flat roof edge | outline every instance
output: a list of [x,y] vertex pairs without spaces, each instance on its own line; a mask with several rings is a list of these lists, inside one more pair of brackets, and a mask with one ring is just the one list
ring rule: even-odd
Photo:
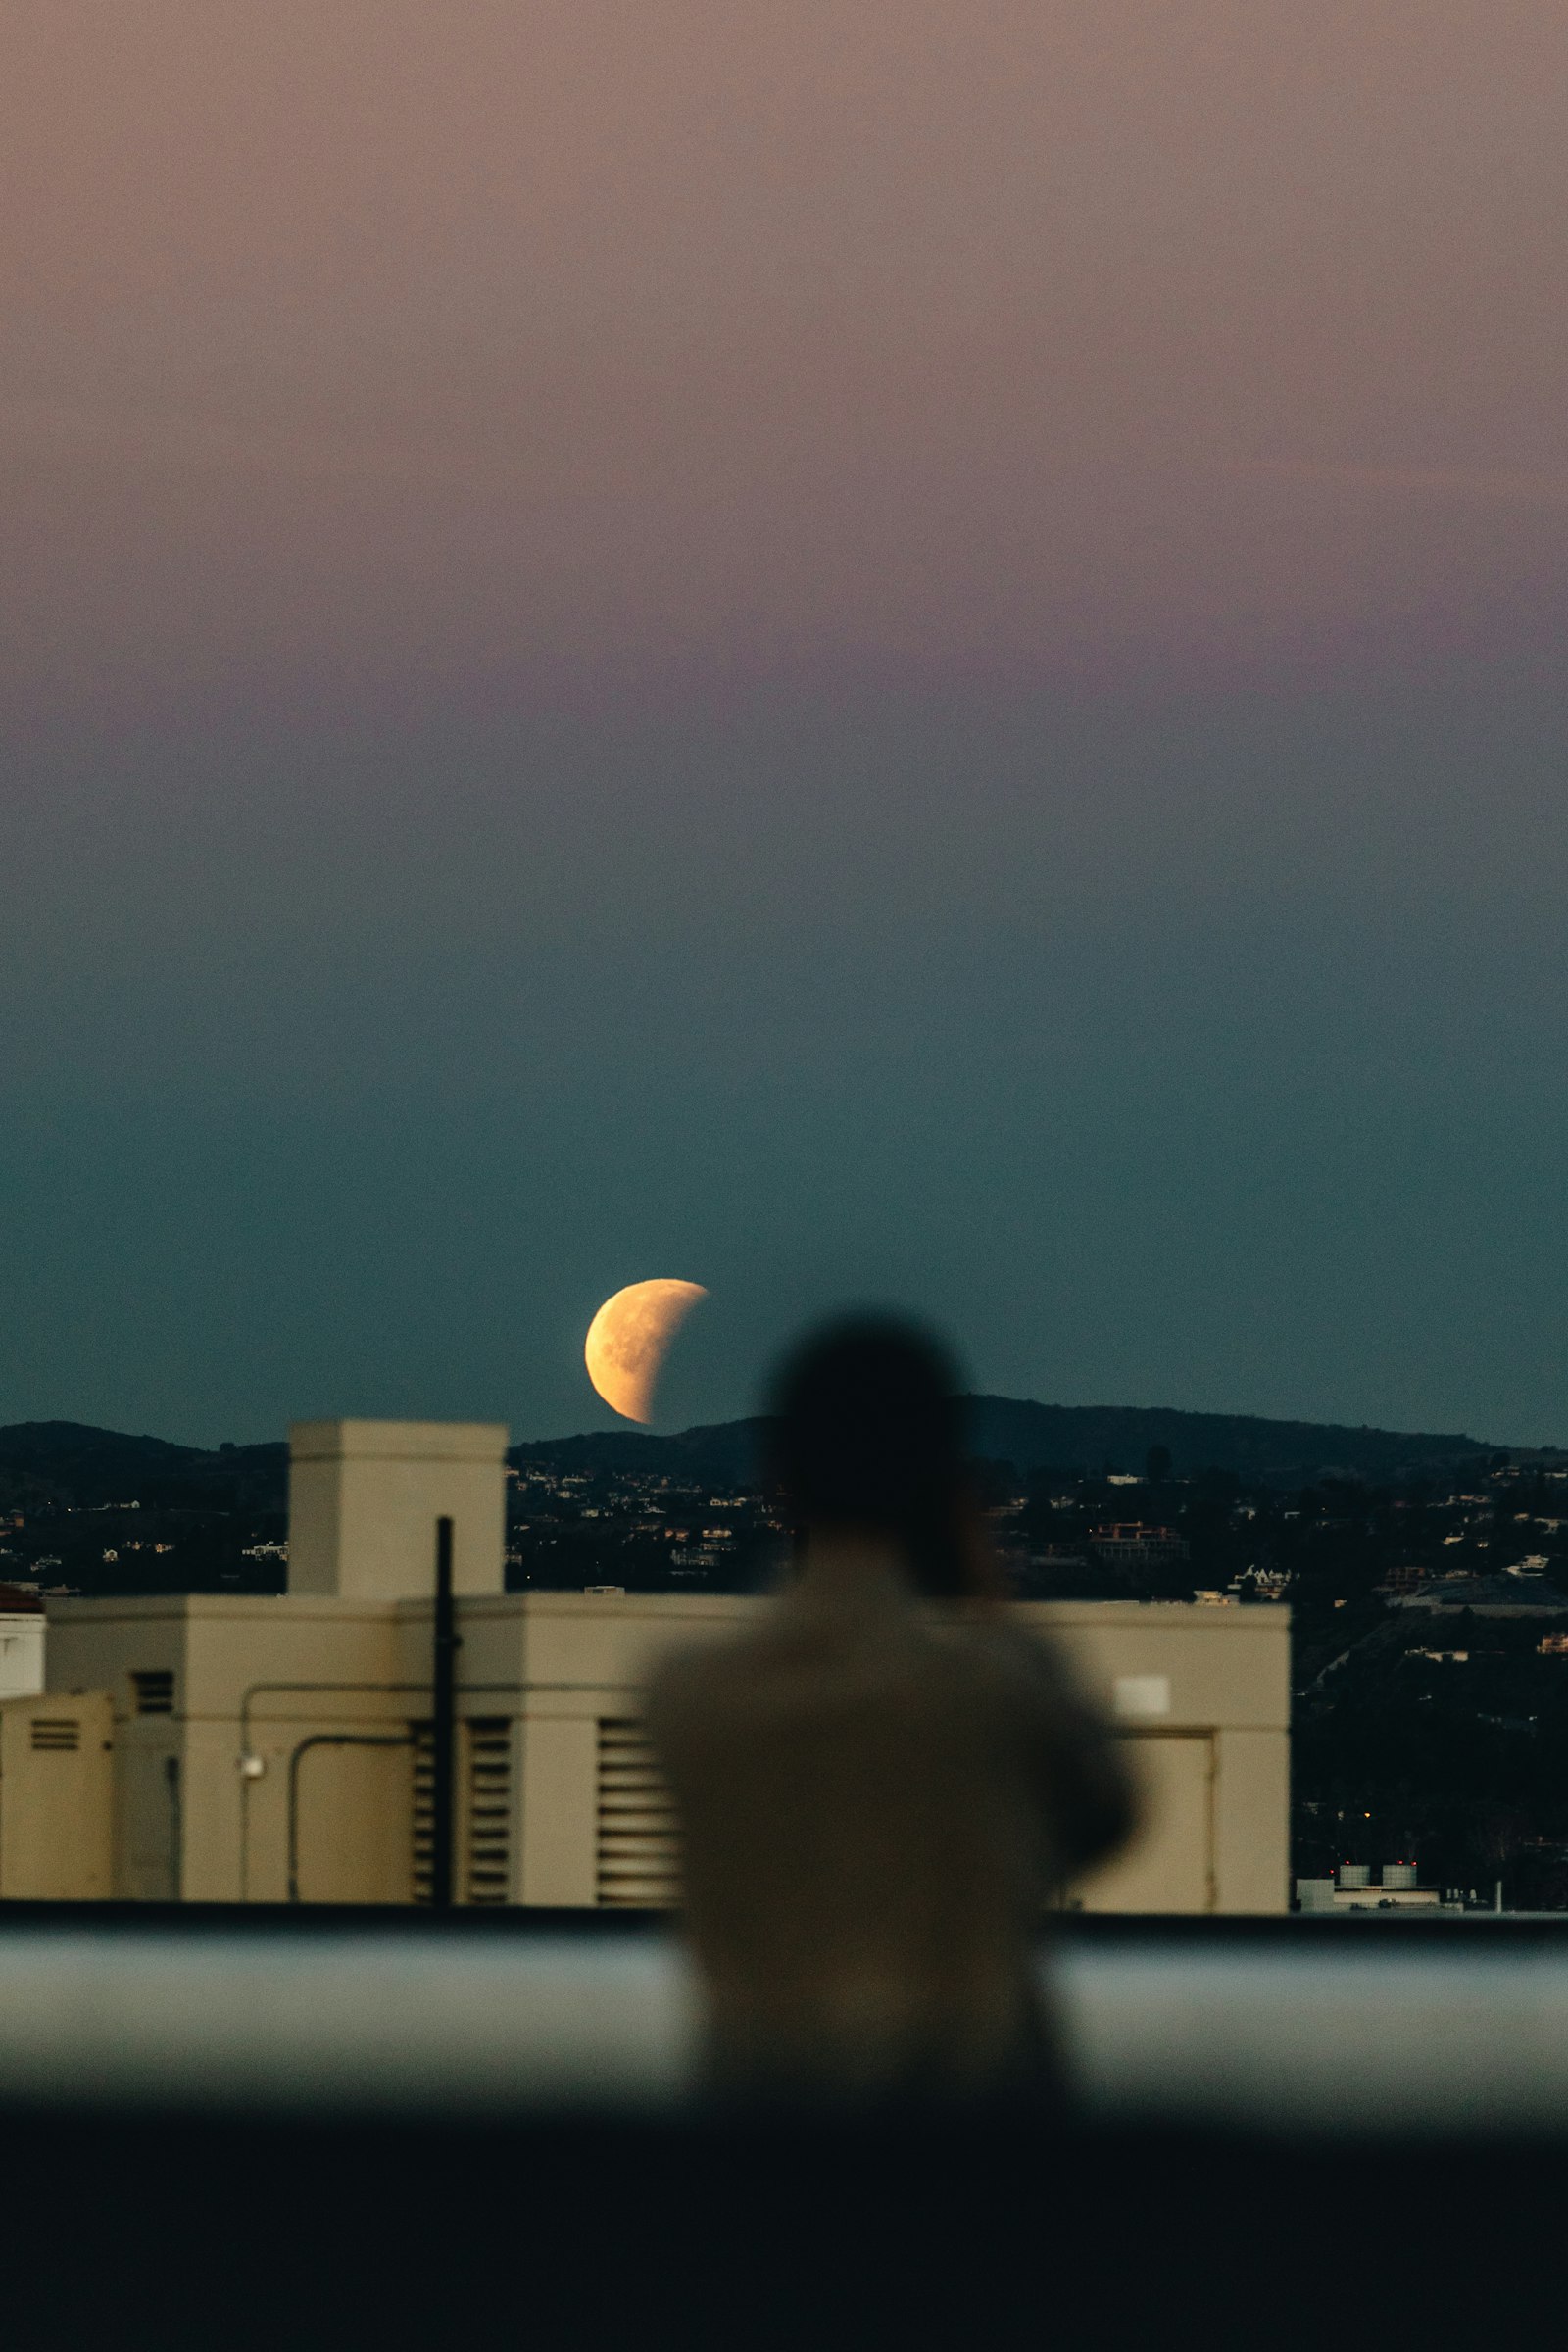
[[510,1441],[510,1426],[501,1423],[376,1420],[348,1417],[291,1422],[288,1435],[291,1461],[384,1460],[496,1463],[504,1457]]

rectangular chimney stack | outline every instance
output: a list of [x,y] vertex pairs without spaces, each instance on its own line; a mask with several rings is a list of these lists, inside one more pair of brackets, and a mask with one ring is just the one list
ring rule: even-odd
[[456,1594],[499,1593],[504,1590],[506,1425],[338,1419],[296,1423],[290,1429],[289,1592],[386,1601],[430,1596],[433,1530],[441,1517],[453,1520],[453,1590]]

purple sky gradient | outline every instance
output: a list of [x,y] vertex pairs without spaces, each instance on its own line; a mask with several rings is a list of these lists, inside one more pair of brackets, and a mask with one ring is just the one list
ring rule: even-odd
[[1568,144],[1560,138],[1568,23],[1553,5],[1079,5],[833,7],[428,6],[428,0],[343,0],[335,7],[163,0],[136,11],[17,0],[6,82],[8,547],[11,695],[75,707],[88,683],[133,718],[200,694],[487,692],[524,702],[733,692],[779,679],[923,686],[1257,679],[1298,662],[1445,657],[1495,618],[1561,622],[1568,414]]
[[0,1419],[56,1411],[215,1437],[266,1434],[293,1410],[497,1410],[533,1429],[595,1419],[568,1339],[610,1289],[660,1272],[707,1282],[718,1331],[690,1409],[735,1411],[788,1322],[851,1289],[905,1296],[954,1323],[981,1381],[1045,1395],[1462,1424],[1497,1437],[1568,1437],[1560,1219],[1564,691],[1568,608],[1568,15],[1547,0],[1164,0],[761,7],[270,0],[13,0],[0,88],[3,859]]

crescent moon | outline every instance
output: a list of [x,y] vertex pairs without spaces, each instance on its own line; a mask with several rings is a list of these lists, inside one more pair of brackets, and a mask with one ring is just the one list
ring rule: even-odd
[[651,1422],[658,1382],[671,1343],[690,1311],[709,1295],[703,1285],[676,1279],[654,1279],[628,1285],[610,1298],[595,1314],[587,1334],[584,1352],[587,1371],[597,1394],[619,1415],[640,1423]]

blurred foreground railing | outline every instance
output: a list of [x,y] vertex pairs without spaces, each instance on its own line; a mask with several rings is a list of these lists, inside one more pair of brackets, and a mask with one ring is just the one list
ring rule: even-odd
[[[697,2016],[691,1982],[677,1946],[662,1927],[581,1921],[419,1920],[406,1912],[270,1915],[218,1909],[16,1905],[0,1915],[0,2104],[71,2108],[114,2106],[501,2119],[539,2112],[678,2108],[693,2084]],[[1390,1923],[1069,1922],[1041,1965],[1060,2006],[1085,2114],[1111,2125],[1144,2121],[1293,2132],[1521,2133],[1568,2139],[1568,1929],[1511,1933],[1505,1921],[1405,1930]]]

